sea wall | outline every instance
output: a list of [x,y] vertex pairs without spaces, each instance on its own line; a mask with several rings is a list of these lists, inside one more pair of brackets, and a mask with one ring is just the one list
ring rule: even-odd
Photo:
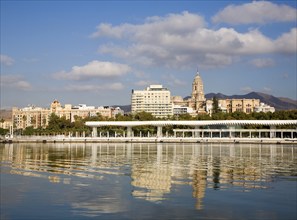
[[130,138],[126,137],[100,137],[102,138],[96,137],[64,137],[42,136],[36,136],[32,137],[26,136],[20,136],[18,137],[2,139],[1,142],[4,143],[109,143],[107,142],[116,143],[163,143],[223,143],[256,143],[279,144],[296,144],[297,147],[297,138],[292,139],[286,138],[280,139],[282,138],[185,138],[163,137],[159,138],[155,137],[134,137]]

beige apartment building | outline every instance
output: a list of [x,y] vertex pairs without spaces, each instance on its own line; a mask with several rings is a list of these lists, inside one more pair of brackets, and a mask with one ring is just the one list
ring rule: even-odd
[[0,121],[0,128],[9,130],[12,125],[12,121],[10,120],[3,120],[5,121]]
[[23,108],[12,108],[12,121],[16,129],[23,129],[27,127],[32,126],[35,128],[41,127],[45,128],[48,124],[50,115],[53,113],[60,117],[64,117],[74,123],[76,117],[80,117],[84,118],[88,117],[95,116],[99,114],[104,117],[109,118],[115,117],[116,114],[124,114],[123,110],[118,107],[115,108],[107,106],[101,106],[97,108],[93,106],[88,106],[84,104],[80,104],[77,106],[72,106],[71,104],[67,104],[63,107],[58,100],[54,100],[51,104],[49,110],[48,108],[44,108],[32,106],[27,107]]
[[243,112],[248,114],[253,112],[255,108],[256,107],[260,105],[260,100],[258,99],[226,99],[221,101],[225,104],[221,105],[227,108],[227,112],[235,112],[235,111],[239,112]]
[[131,113],[135,113],[143,111],[150,113],[152,113],[153,116],[161,118],[166,117],[173,114],[172,111],[172,105],[170,91],[166,88],[165,88],[161,85],[151,85],[144,90],[132,90],[131,103]]
[[[258,99],[219,99],[218,102],[218,106],[221,111],[227,113],[239,112],[243,112],[248,114],[254,112],[256,108],[260,106],[260,100]],[[206,109],[207,113],[212,114],[213,105],[213,101],[211,100],[207,100],[206,103]]]
[[20,108],[22,109],[16,108],[17,107],[12,108],[12,121],[14,125],[15,128],[19,129],[23,129],[27,127],[32,126],[35,128],[42,127],[46,127],[48,124],[49,117],[51,113],[50,109],[46,109],[38,107],[32,106],[28,106],[30,107]]

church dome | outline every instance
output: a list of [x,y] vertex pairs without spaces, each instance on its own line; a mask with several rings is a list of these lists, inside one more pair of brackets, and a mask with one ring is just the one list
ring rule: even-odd
[[59,101],[58,100],[54,100],[51,104],[51,108],[52,110],[56,110],[56,109],[61,107],[61,105]]

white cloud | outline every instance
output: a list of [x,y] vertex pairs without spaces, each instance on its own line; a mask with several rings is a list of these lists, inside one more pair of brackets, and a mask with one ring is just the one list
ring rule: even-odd
[[119,83],[111,83],[103,85],[92,85],[88,84],[84,85],[69,85],[65,87],[65,90],[70,91],[90,92],[95,92],[103,90],[105,91],[108,90],[122,90],[124,88],[123,84],[118,82]]
[[22,77],[23,76],[17,75],[2,75],[1,78],[1,87],[7,87],[19,90],[25,90],[23,91],[31,90],[32,88],[31,84]]
[[249,62],[254,66],[259,68],[270,67],[275,65],[275,64],[274,60],[270,58],[256,58],[258,59],[254,59],[251,61]]
[[247,3],[240,5],[229,5],[214,16],[213,15],[212,21],[215,23],[227,23],[235,25],[238,24],[250,24],[254,23],[261,24],[272,22],[296,22],[297,11],[295,8],[285,5],[280,5],[267,1],[252,1],[254,2]]
[[182,35],[183,33],[187,33],[191,31],[194,26],[195,29],[200,28],[205,26],[205,21],[201,16],[184,11],[180,14],[170,14],[164,17],[155,16],[147,18],[144,24],[137,25],[129,24],[123,24],[115,27],[110,24],[102,23],[97,26],[97,31],[90,35],[94,38],[105,36],[117,38],[127,38],[131,37],[134,39],[141,39],[142,41],[146,41],[151,42],[151,39],[158,40],[156,33],[162,33],[166,36],[167,35]]
[[134,85],[144,87],[146,87],[153,84],[158,84],[156,82],[149,80],[141,80],[136,82],[135,81]]
[[59,79],[81,80],[96,78],[107,78],[118,77],[123,75],[131,71],[131,69],[128,65],[124,64],[117,63],[111,62],[98,61],[94,60],[96,61],[92,61],[87,64],[83,66],[73,66],[70,72],[63,71],[53,74],[54,78]]
[[164,77],[162,78],[166,79],[166,84],[170,85],[171,86],[184,86],[188,84],[186,82],[179,79],[172,74],[167,74],[162,76]]
[[[250,30],[245,33],[241,33],[231,28],[209,29],[204,26],[204,19],[198,15],[184,12],[180,14],[173,14],[163,17],[149,18],[145,23],[136,25],[130,24],[125,24],[117,26],[108,25],[108,31],[101,26],[104,24],[99,25],[96,32],[91,36],[96,37],[115,37],[115,42],[99,46],[99,52],[105,54],[110,54],[122,58],[131,63],[138,63],[149,66],[164,66],[178,68],[197,66],[215,67],[228,65],[232,64],[237,57],[243,55],[265,54],[272,53],[296,53],[296,27],[289,32],[283,34],[276,39],[272,39],[264,35],[258,30]],[[117,45],[117,39],[122,40]]]
[[14,60],[10,57],[6,55],[1,54],[0,56],[0,60],[1,64],[8,66],[12,65],[14,62]]
[[271,94],[272,90],[271,88],[265,87],[261,90],[265,93]]
[[275,40],[275,50],[284,53],[296,53],[297,47],[297,28],[293,28],[287,33],[283,33],[279,38]]

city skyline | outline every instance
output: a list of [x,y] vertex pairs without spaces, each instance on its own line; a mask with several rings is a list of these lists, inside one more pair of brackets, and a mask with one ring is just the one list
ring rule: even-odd
[[286,97],[296,100],[296,45],[297,31],[296,18],[297,10],[296,1],[223,1],[210,3],[206,1],[163,1],[154,2],[116,1],[87,1],[37,2],[1,1],[1,108],[20,107],[30,104],[46,107],[56,98],[62,103],[85,103],[89,105],[125,105],[131,103],[131,89],[142,89],[151,84],[162,84],[170,90],[172,95],[180,95],[184,97],[191,94],[191,84],[198,68],[204,83],[205,94],[212,92],[228,94],[245,94],[252,91],[262,92],[279,97]]

